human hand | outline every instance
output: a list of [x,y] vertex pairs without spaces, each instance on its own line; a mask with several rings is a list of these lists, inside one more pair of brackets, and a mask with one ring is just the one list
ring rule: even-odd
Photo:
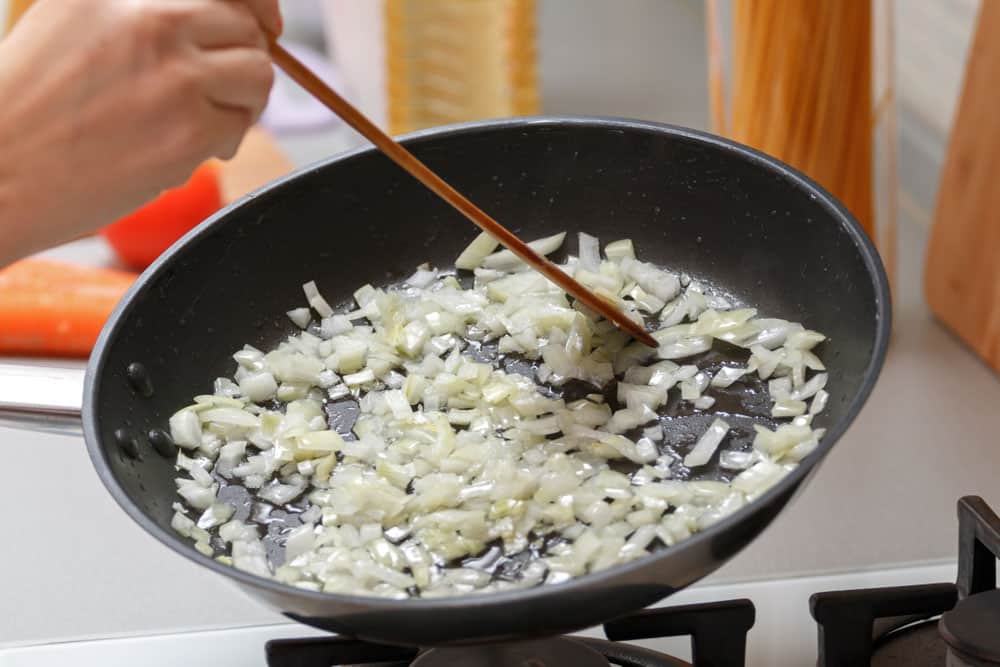
[[0,45],[0,207],[0,265],[21,256],[92,231],[139,207],[167,188],[183,183],[197,165],[211,157],[230,158],[266,103],[274,77],[265,32],[281,33],[281,16],[275,0],[40,0]]

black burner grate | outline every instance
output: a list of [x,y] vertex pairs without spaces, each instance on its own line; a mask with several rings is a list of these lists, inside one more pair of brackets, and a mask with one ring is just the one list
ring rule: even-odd
[[453,648],[420,649],[386,645],[339,637],[272,640],[266,645],[268,667],[339,667],[349,665],[376,665],[380,667],[408,667],[412,665],[460,664],[467,667],[483,664],[497,665],[498,656],[507,656],[518,665],[530,664],[539,667],[555,667],[559,665],[583,665],[585,660],[598,664],[625,667],[691,667],[691,663],[624,642],[632,640],[691,636],[693,667],[745,667],[746,636],[755,619],[755,609],[748,599],[706,604],[671,607],[643,611],[608,622],[604,627],[608,640],[575,637],[517,643]]
[[910,667],[979,666],[1000,666],[1000,591],[996,591],[996,562],[1000,555],[1000,520],[980,497],[963,497],[958,504],[959,530],[959,567],[957,584],[940,584],[818,593],[810,599],[811,612],[819,627],[819,667],[850,667],[898,664]]

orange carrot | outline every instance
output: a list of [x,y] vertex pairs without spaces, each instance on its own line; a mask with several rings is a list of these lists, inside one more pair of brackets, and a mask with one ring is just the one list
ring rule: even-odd
[[121,271],[80,266],[39,258],[29,258],[16,263],[0,271],[0,354],[75,357],[88,357],[101,329],[115,306],[136,278],[135,274]]

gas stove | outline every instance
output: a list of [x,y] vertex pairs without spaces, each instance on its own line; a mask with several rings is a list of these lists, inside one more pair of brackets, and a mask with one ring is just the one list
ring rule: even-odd
[[[909,667],[1000,667],[1000,591],[996,587],[996,562],[1000,555],[1000,520],[981,498],[968,496],[959,500],[959,551],[957,584],[939,583],[815,593],[810,599],[810,610],[818,625],[818,667],[857,667],[863,665],[905,665]],[[564,637],[532,641],[425,650],[393,647],[339,638],[292,639],[267,642],[268,667],[326,667],[350,664],[376,664],[394,667],[496,666],[553,667],[560,665],[583,667],[678,667],[744,667],[746,663],[746,637],[755,620],[755,608],[748,599],[645,610],[603,624],[606,639]],[[628,643],[633,640],[663,638],[690,635],[692,662]]]
[[958,504],[959,534],[958,575],[956,584],[945,583],[818,593],[809,600],[812,614],[819,624],[819,667],[847,667],[859,665],[906,665],[912,667],[1000,667],[1000,591],[996,587],[997,560],[1000,556],[1000,519],[980,497],[963,497]]
[[69,664],[111,667],[138,664],[150,667],[184,664],[211,664],[223,667],[266,665],[270,667],[332,667],[336,665],[373,665],[387,667],[491,666],[550,667],[569,665],[576,667],[743,667],[797,667],[810,664],[826,667],[901,665],[908,667],[1000,667],[1000,592],[996,588],[996,562],[1000,554],[1000,520],[979,497],[964,497],[959,502],[959,547],[957,583],[920,583],[951,579],[955,570],[950,564],[714,586],[695,586],[668,599],[671,604],[631,614],[579,635],[505,643],[419,650],[327,635],[320,631],[292,624],[40,646],[0,651],[0,664],[22,667],[52,667]]
[[692,664],[678,658],[628,643],[632,640],[690,636],[694,665],[718,667],[743,667],[745,663],[747,631],[754,625],[755,609],[749,599],[680,606],[642,611],[605,623],[603,629],[607,639],[580,637],[560,637],[520,642],[437,648],[421,651],[417,649],[384,645],[343,638],[318,638],[275,640],[268,642],[266,649],[268,667],[330,667],[334,665],[377,665],[381,667],[446,667],[458,665],[470,667],[553,667],[559,665],[579,667],[678,667]]

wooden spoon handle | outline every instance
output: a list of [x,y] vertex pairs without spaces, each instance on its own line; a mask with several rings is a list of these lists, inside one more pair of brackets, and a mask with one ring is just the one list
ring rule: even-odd
[[272,38],[270,48],[274,62],[294,80],[406,171],[525,262],[593,311],[597,312],[646,345],[656,348],[657,344],[643,326],[631,320],[615,306],[596,295],[534,250],[452,187],[401,145],[388,136],[357,109],[334,91]]

